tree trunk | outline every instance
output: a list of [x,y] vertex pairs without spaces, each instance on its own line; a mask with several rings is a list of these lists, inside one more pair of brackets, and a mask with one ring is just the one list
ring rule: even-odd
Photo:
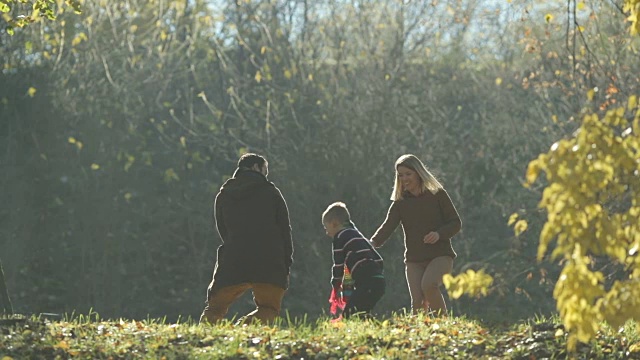
[[9,298],[7,289],[3,270],[1,260],[0,261],[0,309],[2,313],[7,314],[13,314],[12,305]]

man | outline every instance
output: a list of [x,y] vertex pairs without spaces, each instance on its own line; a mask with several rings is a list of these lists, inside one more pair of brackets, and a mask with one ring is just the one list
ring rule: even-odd
[[215,323],[223,319],[232,303],[248,290],[252,288],[256,310],[239,320],[243,323],[249,323],[257,319],[263,322],[270,322],[279,315],[282,299],[288,286],[293,250],[288,210],[285,201],[277,187],[267,179],[268,171],[268,164],[265,158],[257,154],[249,153],[241,157],[233,177],[224,183],[216,197],[214,207],[214,218],[218,232],[223,243],[218,249],[213,279],[208,288],[207,304],[200,318],[200,322]]

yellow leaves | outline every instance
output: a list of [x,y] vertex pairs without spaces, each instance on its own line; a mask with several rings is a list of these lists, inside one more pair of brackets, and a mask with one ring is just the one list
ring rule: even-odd
[[497,77],[495,80],[495,82],[496,86],[500,86],[501,85],[503,80],[501,79],[503,78]]
[[518,220],[518,215],[517,213],[513,213],[510,217],[508,223],[509,226],[514,225],[514,229],[515,235],[516,237],[520,235],[525,231],[527,230],[528,226],[528,224],[526,220],[522,219]]
[[345,327],[346,326],[344,322],[342,321],[335,321],[330,323],[332,328],[339,329],[341,329]]
[[79,141],[73,137],[69,137],[68,139],[68,143],[70,144],[74,144],[77,148],[78,150],[82,150],[83,147],[83,143],[80,141]]
[[76,34],[72,41],[72,46],[74,46],[74,47],[80,44],[81,42],[89,40],[84,32],[79,32],[81,33]]
[[66,341],[62,340],[63,341],[58,342],[54,347],[64,350],[68,350],[69,349],[69,345]]
[[100,165],[96,164],[97,163],[92,163],[90,166],[91,169],[95,171],[99,170],[100,169]]
[[531,161],[528,165],[526,175],[526,185],[529,186],[533,184],[536,180],[538,176],[541,169],[541,165],[540,167],[541,161],[538,159]]
[[636,35],[640,34],[640,0],[625,0],[623,11],[630,14],[626,21],[631,22],[630,31],[631,35]]
[[166,170],[164,174],[164,180],[166,183],[170,183],[175,181],[179,181],[180,179],[179,177],[173,168],[170,168]]
[[37,89],[33,87],[29,87],[29,89],[27,91],[28,97],[29,95],[32,99],[35,96]]
[[630,346],[628,351],[631,353],[640,353],[640,342],[636,342],[638,343],[633,344]]
[[584,1],[581,1],[577,3],[577,10],[581,11],[585,9],[585,5]]
[[518,220],[515,224],[514,229],[515,235],[518,236],[528,229],[528,224],[526,220]]
[[257,71],[254,77],[254,78],[257,83],[260,83],[262,79],[262,75],[260,71]]
[[[596,255],[609,261],[626,265],[631,273],[640,273],[640,262],[635,260],[640,242],[632,235],[638,232],[638,216],[633,214],[636,205],[633,199],[630,207],[612,210],[609,206],[605,207],[603,203],[619,203],[632,199],[640,198],[640,177],[633,175],[638,169],[637,155],[640,150],[639,134],[630,127],[627,111],[633,111],[637,105],[637,96],[628,98],[627,106],[609,110],[603,117],[588,113],[583,117],[581,125],[572,137],[559,140],[549,150],[530,163],[527,172],[527,186],[536,180],[540,170],[544,170],[548,182],[538,206],[546,211],[547,219],[541,231],[538,249],[538,261],[542,260],[548,249],[556,240],[550,258],[562,260],[563,269],[554,291],[557,307],[568,334],[567,345],[574,349],[578,342],[587,342],[594,337],[602,321],[614,325],[636,316],[629,313],[640,306],[640,285],[633,277],[620,281],[609,292],[605,291],[603,274],[592,269],[591,258]],[[597,88],[587,91],[587,98],[593,101]],[[611,86],[607,89],[607,95],[618,93],[618,89]],[[518,217],[513,215],[509,222],[518,228]],[[527,229],[523,226],[516,231]]]
[[476,272],[470,269],[465,272],[454,277],[450,274],[444,275],[443,282],[450,296],[455,299],[459,298],[463,295],[466,295],[474,297],[486,296],[489,288],[493,282],[493,278],[482,270]]
[[286,68],[283,72],[284,75],[286,79],[291,79],[292,75],[292,74],[291,70],[287,69]]
[[125,172],[129,172],[128,171],[134,163],[136,159],[133,155],[131,155],[127,154],[126,159],[127,159],[125,164],[124,167]]
[[554,16],[552,14],[548,13],[545,16],[545,20],[548,24],[549,23],[553,20]]
[[186,148],[186,138],[183,136],[180,137],[180,142],[183,148]]
[[635,95],[631,95],[628,100],[628,104],[627,109],[630,111],[634,110],[638,105],[637,101],[637,97]]

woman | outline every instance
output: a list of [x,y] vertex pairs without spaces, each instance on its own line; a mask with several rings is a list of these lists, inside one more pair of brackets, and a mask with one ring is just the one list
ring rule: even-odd
[[451,237],[461,230],[461,220],[449,196],[440,183],[417,157],[409,153],[400,157],[395,163],[396,177],[391,199],[393,201],[384,222],[377,230],[371,239],[376,247],[381,247],[401,222],[404,233],[406,276],[411,298],[411,305],[414,315],[419,310],[432,311],[436,314],[446,314],[446,305],[439,289],[443,275],[451,272],[456,255],[451,244]]

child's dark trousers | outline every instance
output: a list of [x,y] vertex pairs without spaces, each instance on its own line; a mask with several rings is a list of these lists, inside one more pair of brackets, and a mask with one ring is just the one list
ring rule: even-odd
[[358,314],[364,314],[368,316],[375,305],[382,297],[385,291],[385,278],[381,275],[376,275],[356,280],[353,293],[349,299],[344,310],[343,315],[346,318]]

